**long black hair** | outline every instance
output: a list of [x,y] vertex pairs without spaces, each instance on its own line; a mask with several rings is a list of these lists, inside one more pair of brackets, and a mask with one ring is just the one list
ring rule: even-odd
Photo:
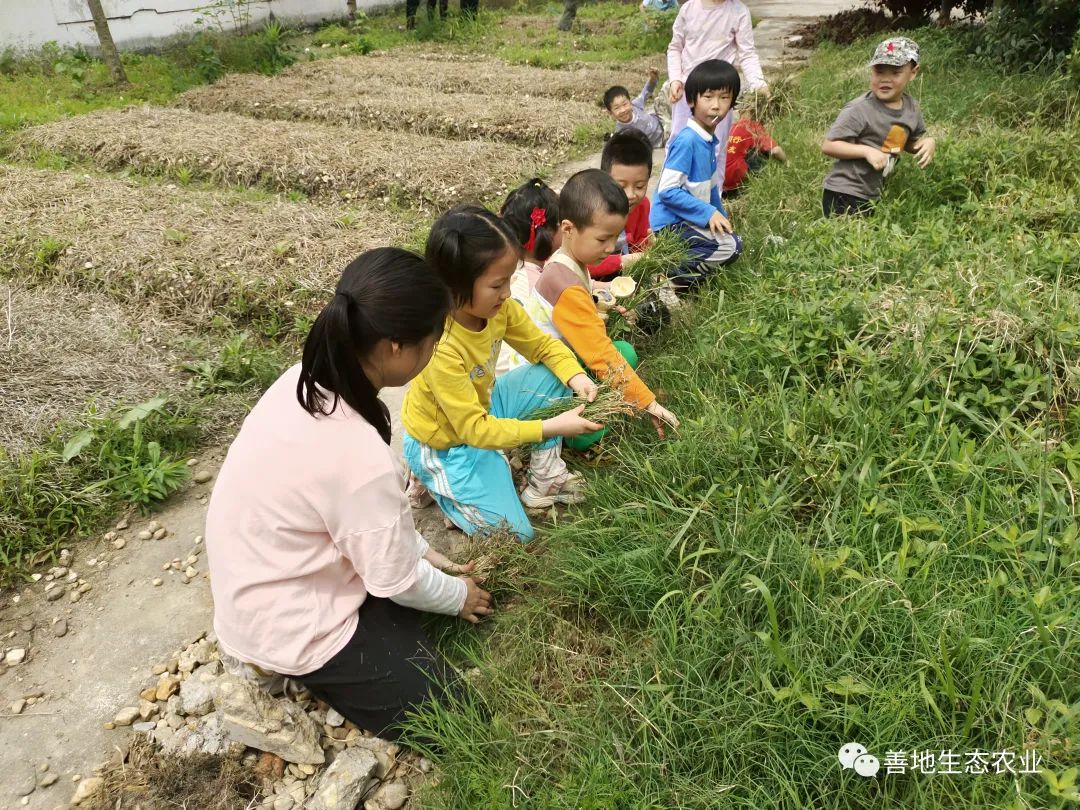
[[554,244],[560,220],[557,194],[539,178],[534,178],[509,193],[502,207],[500,215],[513,231],[516,239],[526,252],[531,252],[538,261],[545,262],[554,251]]
[[378,392],[363,370],[361,361],[380,340],[387,339],[406,345],[414,345],[441,333],[451,307],[450,295],[445,285],[425,260],[412,252],[397,248],[380,248],[363,253],[346,267],[336,288],[334,297],[323,309],[312,326],[304,346],[297,395],[300,405],[313,416],[333,414],[340,399],[375,427],[387,445],[391,439],[389,412],[377,396]]
[[444,214],[434,223],[427,240],[425,258],[451,290],[456,307],[471,303],[474,283],[491,264],[510,250],[521,256],[522,249],[512,229],[498,216],[481,206],[465,204],[454,207]]

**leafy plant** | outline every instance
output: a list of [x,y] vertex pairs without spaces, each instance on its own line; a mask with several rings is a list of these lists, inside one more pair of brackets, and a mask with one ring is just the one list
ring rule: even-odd
[[214,359],[184,364],[182,368],[192,375],[190,383],[194,389],[202,393],[224,393],[239,389],[252,388],[264,391],[282,372],[282,363],[276,350],[256,344],[247,333],[240,333],[229,338]]

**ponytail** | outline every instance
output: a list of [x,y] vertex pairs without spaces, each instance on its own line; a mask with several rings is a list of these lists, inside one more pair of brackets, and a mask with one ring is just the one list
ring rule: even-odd
[[395,248],[381,248],[363,253],[345,269],[333,297],[316,319],[305,342],[297,391],[298,403],[312,416],[333,414],[341,399],[374,427],[388,445],[391,438],[389,411],[378,397],[378,392],[364,371],[362,361],[381,340],[391,340],[404,345],[414,345],[441,332],[450,309],[448,290],[424,260],[411,252]]
[[533,178],[509,194],[499,214],[512,231],[517,242],[540,262],[546,261],[553,252],[560,219],[558,196],[550,187],[539,178]]

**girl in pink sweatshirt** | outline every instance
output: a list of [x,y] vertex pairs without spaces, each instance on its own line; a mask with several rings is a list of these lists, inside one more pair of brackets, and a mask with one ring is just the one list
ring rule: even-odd
[[[741,0],[688,0],[681,7],[673,26],[672,38],[667,50],[669,93],[672,104],[672,126],[668,144],[690,120],[691,112],[685,98],[684,83],[692,70],[706,60],[719,59],[735,65],[741,69],[747,88],[751,91],[768,91],[754,43],[750,10]],[[726,146],[732,121],[731,112],[715,129],[718,140],[718,165],[722,168],[726,163]]]

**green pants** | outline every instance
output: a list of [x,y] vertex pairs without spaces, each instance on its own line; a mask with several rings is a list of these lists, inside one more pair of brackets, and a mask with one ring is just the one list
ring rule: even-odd
[[[598,442],[606,434],[606,428],[597,431],[577,436],[565,438],[563,442],[565,446],[577,451],[582,451],[586,450]],[[636,369],[639,364],[639,359],[635,349],[627,341],[617,340],[613,344],[622,357],[626,360],[631,369]]]

